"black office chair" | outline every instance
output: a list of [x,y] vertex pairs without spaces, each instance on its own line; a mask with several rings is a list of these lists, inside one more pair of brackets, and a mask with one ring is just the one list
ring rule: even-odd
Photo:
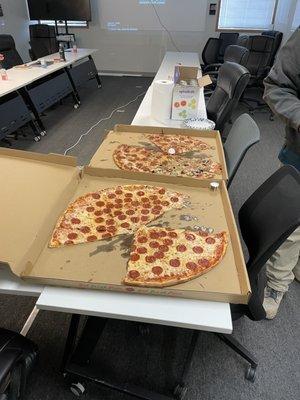
[[14,332],[3,329],[0,329],[0,400],[20,400],[24,399],[26,387],[26,381],[36,362],[38,353],[38,350],[36,345],[28,339]]
[[21,57],[16,49],[15,42],[12,36],[7,34],[4,34],[0,35],[0,53],[4,55],[4,60],[0,62],[2,66],[2,68],[9,69],[17,65],[19,65],[23,64],[23,61]]
[[[241,65],[245,66],[247,62],[249,54],[249,50],[245,47],[240,46],[236,45],[231,45],[226,48],[226,50],[224,56],[224,62],[234,62]],[[214,63],[216,64],[211,64],[207,66],[203,69],[203,73],[208,73],[213,76],[218,74],[218,71],[222,64],[220,63]]]
[[255,144],[260,140],[260,132],[259,128],[253,119],[247,114],[241,114],[236,120],[233,124],[227,137],[224,146],[224,150],[227,167],[228,174],[228,178],[227,187],[229,188],[234,177],[248,150]]
[[279,31],[275,31],[273,30],[271,31],[266,31],[262,32],[262,36],[267,36],[272,37],[274,38],[274,42],[271,59],[271,65],[273,65],[278,51],[281,45],[283,37],[283,33]]
[[35,60],[42,57],[58,52],[59,48],[58,42],[56,38],[56,32],[54,27],[42,24],[29,25],[30,38],[30,42],[31,48],[29,51],[30,56],[32,60]]
[[203,62],[202,69],[211,64],[222,63],[224,62],[224,57],[226,49],[229,45],[235,45],[240,34],[236,33],[221,33],[218,38],[209,38],[202,52],[202,58]]
[[220,68],[215,89],[211,95],[207,103],[207,114],[209,119],[213,120],[216,124],[216,129],[222,131],[226,123],[230,121],[232,114],[238,103],[249,81],[250,77],[249,71],[244,67],[238,64],[230,62],[226,62]]

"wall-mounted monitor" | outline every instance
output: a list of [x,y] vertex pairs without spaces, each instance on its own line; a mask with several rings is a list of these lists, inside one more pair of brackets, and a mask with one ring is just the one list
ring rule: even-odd
[[90,0],[27,0],[30,20],[57,20],[80,21],[91,21],[91,11]]

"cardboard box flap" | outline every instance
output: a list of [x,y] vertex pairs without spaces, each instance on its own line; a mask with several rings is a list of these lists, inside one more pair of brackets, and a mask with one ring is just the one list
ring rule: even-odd
[[[49,155],[6,149],[0,149],[0,165],[1,173],[0,180],[1,190],[0,205],[1,209],[0,220],[0,262],[8,264],[16,275],[20,275],[21,271],[25,264],[34,263],[48,238],[53,227],[50,223],[51,218],[57,220],[57,215],[68,202],[70,191],[74,191],[78,183],[78,171],[75,158],[51,154]],[[45,220],[49,220],[49,224],[45,226]]]
[[199,86],[200,87],[202,88],[207,86],[213,83],[212,82],[212,81],[209,75],[205,75],[200,78],[198,78],[198,82]]

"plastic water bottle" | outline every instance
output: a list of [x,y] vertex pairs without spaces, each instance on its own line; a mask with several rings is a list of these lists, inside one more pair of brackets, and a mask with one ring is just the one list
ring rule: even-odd
[[77,42],[73,41],[72,46],[72,52],[76,54],[78,52],[78,48],[76,43]]
[[66,61],[65,52],[63,43],[60,43],[59,46],[59,51],[60,61]]
[[0,71],[1,78],[3,81],[7,81],[8,80],[8,76],[6,70],[2,68]]

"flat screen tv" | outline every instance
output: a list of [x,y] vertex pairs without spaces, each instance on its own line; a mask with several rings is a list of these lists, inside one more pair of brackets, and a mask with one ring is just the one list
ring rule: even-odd
[[91,13],[90,0],[27,0],[30,20],[53,20],[86,21],[91,21]]

